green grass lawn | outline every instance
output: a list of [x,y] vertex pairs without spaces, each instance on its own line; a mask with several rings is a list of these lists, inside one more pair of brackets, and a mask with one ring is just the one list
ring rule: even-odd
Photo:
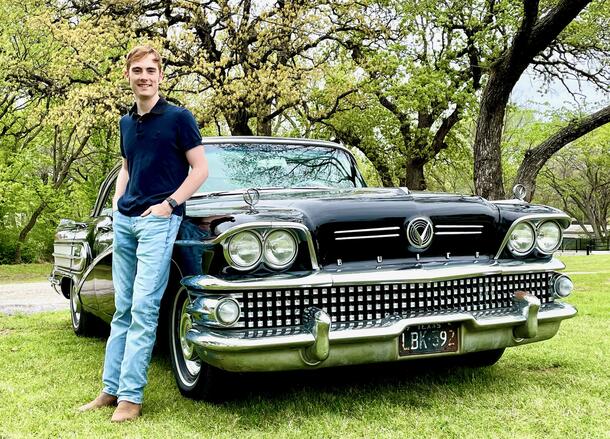
[[36,282],[42,282],[46,281],[52,269],[52,263],[40,263],[38,264],[29,264],[7,265],[0,265],[0,284]]
[[67,313],[47,313],[30,316],[0,316],[0,438],[27,437],[238,437],[370,437],[461,438],[529,437],[610,438],[610,255],[562,257],[572,274],[577,289],[568,301],[579,308],[579,316],[563,323],[558,335],[549,341],[509,349],[497,365],[486,369],[432,368],[429,363],[416,367],[407,363],[293,373],[244,375],[234,380],[232,387],[242,389],[226,403],[217,405],[185,399],[177,392],[168,361],[158,355],[152,359],[142,419],[123,425],[110,424],[111,409],[82,414],[76,413],[76,408],[99,393],[105,340],[76,337],[71,330]]

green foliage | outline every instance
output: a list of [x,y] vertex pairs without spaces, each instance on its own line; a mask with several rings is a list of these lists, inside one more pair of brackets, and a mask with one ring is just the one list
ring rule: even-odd
[[6,92],[0,111],[0,198],[2,205],[0,218],[4,233],[0,255],[2,261],[48,259],[51,253],[54,230],[60,215],[81,218],[87,215],[101,179],[117,159],[117,121],[130,96],[124,89],[120,65],[127,41],[117,24],[107,17],[94,22],[86,19],[75,21],[66,20],[62,15],[64,11],[52,5],[26,2],[2,4],[4,14],[0,18],[0,57],[3,67],[0,77],[0,89]]
[[544,196],[543,200],[557,205],[567,212],[581,224],[589,224],[593,229],[592,237],[599,239],[610,237],[610,126],[606,125],[577,140],[554,156],[541,172],[540,178]]
[[[160,49],[166,65],[162,93],[172,101],[186,105],[196,114],[204,135],[241,134],[287,135],[337,140],[359,152],[369,184],[411,185],[410,173],[422,168],[429,189],[472,193],[472,121],[477,117],[481,88],[485,85],[490,67],[510,45],[523,17],[523,2],[512,0],[401,1],[397,0],[282,2],[241,2],[215,1],[135,2],[124,0],[102,0],[65,2],[0,1],[0,221],[3,231],[0,259],[7,261],[13,251],[28,259],[48,258],[54,227],[60,217],[83,218],[88,215],[101,179],[118,159],[118,119],[132,103],[132,95],[123,77],[125,53],[136,44],[151,43]],[[545,79],[562,72],[568,61],[594,65],[600,71],[586,79],[599,85],[608,82],[609,3],[596,0],[560,36],[559,43],[549,48],[539,58],[557,60],[535,67]],[[503,145],[506,182],[510,182],[526,149],[554,130],[565,119],[555,115],[550,123],[518,110],[506,129]],[[539,6],[543,14],[558,2],[542,1]],[[21,234],[23,244],[13,244]],[[449,130],[440,130],[448,122]]]

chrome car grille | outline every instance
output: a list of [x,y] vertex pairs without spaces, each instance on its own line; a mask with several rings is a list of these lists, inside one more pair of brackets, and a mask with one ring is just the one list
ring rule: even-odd
[[335,324],[372,320],[394,315],[406,316],[429,312],[452,311],[478,312],[488,310],[510,308],[514,305],[512,298],[515,291],[525,290],[539,298],[542,304],[553,302],[551,283],[552,272],[508,275],[491,275],[452,280],[419,283],[406,283],[309,288],[276,289],[245,291],[240,294],[231,294],[242,306],[241,328],[269,328],[301,325],[303,311],[310,307],[318,307],[328,313]]

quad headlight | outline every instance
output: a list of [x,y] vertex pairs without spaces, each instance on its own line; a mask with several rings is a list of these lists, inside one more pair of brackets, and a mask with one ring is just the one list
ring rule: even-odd
[[509,250],[516,256],[524,256],[530,252],[536,242],[536,235],[533,227],[528,223],[524,222],[519,224],[511,231],[508,243]]
[[276,230],[268,234],[265,239],[263,257],[266,264],[270,267],[276,269],[282,269],[287,267],[295,260],[297,253],[297,242],[293,234],[285,230]]
[[261,261],[270,268],[277,270],[281,270],[290,266],[296,258],[298,249],[298,242],[296,236],[291,231],[283,229],[273,230],[266,234],[262,231],[248,230],[237,232],[223,243],[225,257],[228,263],[234,268],[241,271],[245,271],[250,270],[258,266]]
[[536,240],[538,250],[543,253],[549,254],[557,250],[561,244],[562,238],[562,231],[559,225],[553,221],[547,221],[540,224],[537,229]]
[[237,233],[231,237],[225,247],[225,255],[229,263],[235,268],[239,270],[249,270],[258,264],[262,256],[262,243],[259,235],[251,231],[243,231]]

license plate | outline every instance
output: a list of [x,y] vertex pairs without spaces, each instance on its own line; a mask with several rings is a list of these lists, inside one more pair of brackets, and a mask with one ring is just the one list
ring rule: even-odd
[[458,352],[458,324],[446,323],[444,324],[431,324],[411,326],[406,328],[399,338],[399,356],[405,356],[419,354],[425,354],[451,352]]

